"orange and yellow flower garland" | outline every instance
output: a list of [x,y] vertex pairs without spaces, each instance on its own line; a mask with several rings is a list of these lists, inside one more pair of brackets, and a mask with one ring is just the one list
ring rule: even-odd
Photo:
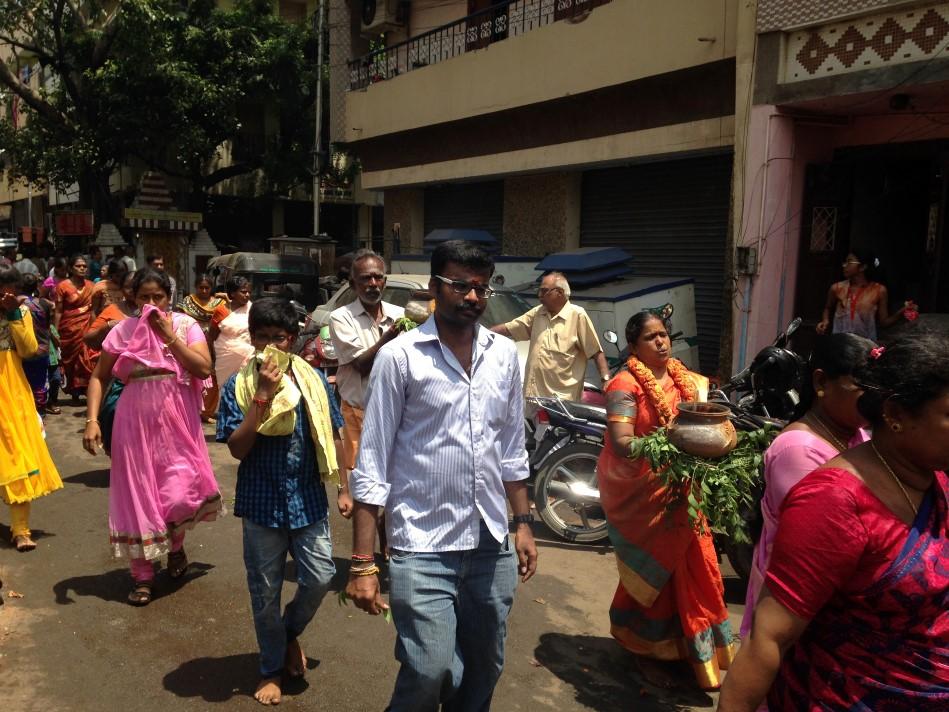
[[[657,412],[661,427],[667,426],[674,417],[670,406],[667,402],[662,388],[649,368],[635,357],[630,357],[627,363],[629,370],[642,388],[646,396]],[[689,376],[686,368],[678,359],[670,358],[667,367],[667,372],[672,379],[683,401],[696,401],[698,396],[697,386]]]

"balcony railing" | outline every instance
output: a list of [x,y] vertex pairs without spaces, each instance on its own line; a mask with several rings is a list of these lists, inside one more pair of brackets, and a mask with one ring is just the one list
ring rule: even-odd
[[581,18],[594,8],[612,0],[508,0],[394,45],[370,53],[349,63],[351,90],[362,89],[373,83],[390,79],[401,74],[444,61],[550,24],[557,21]]

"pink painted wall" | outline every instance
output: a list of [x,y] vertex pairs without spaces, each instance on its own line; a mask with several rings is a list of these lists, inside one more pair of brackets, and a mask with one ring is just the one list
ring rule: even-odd
[[[811,163],[830,162],[835,148],[949,138],[949,126],[924,116],[895,114],[879,116],[855,116],[846,126],[830,126],[793,119],[774,106],[753,106],[749,120],[742,217],[736,245],[759,245],[759,273],[752,279],[739,277],[733,304],[733,357],[735,369],[740,368],[743,353],[745,366],[761,348],[770,343],[781,328],[793,318],[798,276],[797,271],[806,166]],[[750,307],[745,311],[745,293],[750,284]],[[826,289],[826,285],[807,285],[806,288]],[[810,319],[818,315],[799,315]],[[940,122],[948,119],[937,117]]]

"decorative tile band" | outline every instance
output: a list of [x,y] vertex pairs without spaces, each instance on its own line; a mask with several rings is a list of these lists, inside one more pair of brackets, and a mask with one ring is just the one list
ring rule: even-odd
[[898,12],[890,12],[790,33],[785,36],[785,57],[781,81],[787,83],[934,58],[943,53],[949,45],[949,2]]
[[879,11],[889,6],[899,4],[901,0],[758,0],[756,23],[757,32],[762,33],[825,23],[836,19],[874,10]]

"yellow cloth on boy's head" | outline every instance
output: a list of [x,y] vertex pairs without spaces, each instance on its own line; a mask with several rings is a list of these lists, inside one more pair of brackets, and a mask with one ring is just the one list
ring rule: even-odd
[[[311,366],[299,356],[268,349],[265,355],[276,359],[284,374],[269,409],[268,417],[258,427],[257,432],[262,435],[273,436],[284,436],[292,434],[296,426],[296,408],[302,398],[304,402],[309,422],[311,435],[317,447],[316,451],[321,480],[339,484],[339,472],[333,440],[333,430],[327,392],[322,381]],[[238,373],[235,385],[235,395],[239,407],[245,415],[253,404],[259,378],[257,358],[251,358]],[[287,370],[291,370],[296,383],[287,374]]]

